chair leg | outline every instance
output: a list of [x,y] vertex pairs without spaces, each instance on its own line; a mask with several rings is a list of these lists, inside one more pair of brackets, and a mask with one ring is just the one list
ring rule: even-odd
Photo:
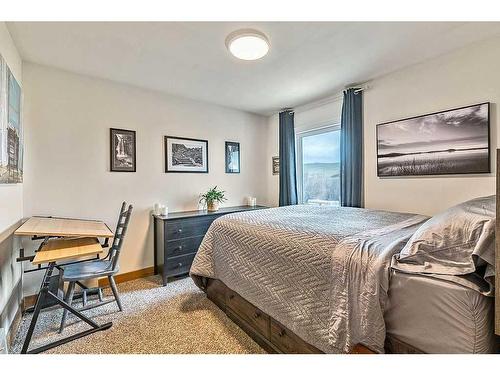
[[84,307],[87,303],[87,291],[88,290],[84,289],[82,291],[82,304]]
[[119,310],[122,311],[122,307],[121,303],[117,289],[115,281],[113,276],[108,276],[109,283],[111,287],[112,291],[117,303]]
[[[68,288],[65,299],[65,302],[71,305],[72,303],[75,287],[75,282],[70,282],[68,286]],[[63,314],[59,331],[59,333],[62,333],[64,329],[67,316],[69,310],[63,309]]]
[[104,301],[103,300],[103,292],[101,287],[99,287],[98,290],[98,297],[100,302]]

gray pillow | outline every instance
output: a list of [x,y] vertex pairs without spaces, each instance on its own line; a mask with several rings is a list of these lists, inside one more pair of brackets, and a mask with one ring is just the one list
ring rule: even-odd
[[402,250],[395,258],[392,267],[405,272],[448,275],[465,275],[476,272],[479,276],[490,282],[489,278],[494,277],[495,252],[495,196],[477,198],[454,206],[429,219],[416,231]]

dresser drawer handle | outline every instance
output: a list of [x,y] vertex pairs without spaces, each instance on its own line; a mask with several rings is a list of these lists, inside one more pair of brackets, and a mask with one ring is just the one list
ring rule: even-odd
[[177,247],[174,251],[181,251],[183,248],[183,246],[181,245]]
[[183,263],[178,263],[177,266],[177,268],[181,268],[183,265]]
[[284,337],[286,335],[286,331],[283,329],[281,329],[279,333],[278,332],[279,337]]
[[234,299],[234,295],[232,293],[230,296],[229,294],[229,299]]
[[256,320],[257,319],[261,317],[261,313],[260,311],[256,311],[253,316]]
[[178,233],[182,233],[182,228],[180,228],[176,231],[178,231]]

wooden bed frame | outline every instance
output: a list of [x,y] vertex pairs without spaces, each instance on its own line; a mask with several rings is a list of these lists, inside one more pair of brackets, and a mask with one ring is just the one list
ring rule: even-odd
[[[218,280],[208,278],[206,291],[207,297],[217,305],[232,320],[269,353],[300,353],[315,354],[322,353],[322,351],[307,343],[282,324],[256,307]],[[495,279],[495,333],[500,336],[500,222],[496,222]],[[387,338],[385,346],[386,353],[404,353],[411,354],[422,353],[421,351],[405,343],[393,338]],[[496,217],[500,216],[500,149],[497,149],[496,162]],[[355,354],[374,354],[374,352],[362,345],[358,345],[350,353]]]
[[[307,343],[289,329],[275,319],[256,307],[232,290],[219,280],[213,279],[207,279],[207,287],[206,289],[207,297],[219,307],[226,315],[249,335],[255,341],[269,353],[298,354],[319,354],[323,352],[317,348]],[[423,352],[397,339],[392,338],[386,341],[385,349],[387,353],[419,354]],[[374,354],[376,353],[362,345],[357,344],[349,354]]]

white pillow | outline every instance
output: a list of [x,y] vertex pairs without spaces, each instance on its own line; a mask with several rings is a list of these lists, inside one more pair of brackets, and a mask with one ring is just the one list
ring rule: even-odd
[[429,219],[416,231],[402,250],[395,258],[393,267],[404,272],[449,275],[465,275],[475,272],[486,279],[494,276],[495,252],[495,221],[496,215],[495,196],[488,196],[474,199],[454,206]]

